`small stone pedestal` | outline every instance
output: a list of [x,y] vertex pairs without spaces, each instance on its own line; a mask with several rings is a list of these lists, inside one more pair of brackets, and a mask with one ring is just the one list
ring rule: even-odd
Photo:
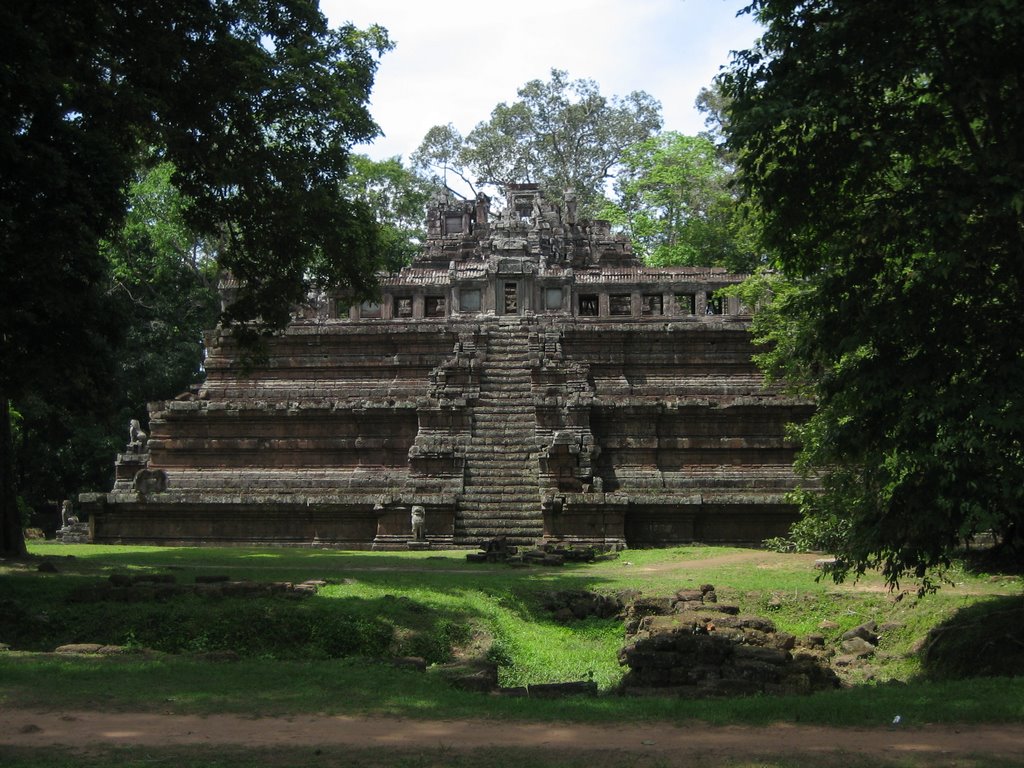
[[90,531],[88,522],[69,521],[66,525],[57,531],[56,538],[63,543],[67,544],[78,543],[90,543]]
[[406,545],[409,551],[421,551],[430,550],[432,547],[431,542],[419,540],[409,540]]

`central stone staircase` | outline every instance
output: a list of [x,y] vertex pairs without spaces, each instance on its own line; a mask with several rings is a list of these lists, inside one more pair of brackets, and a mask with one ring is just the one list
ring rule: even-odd
[[536,412],[532,395],[529,350],[529,326],[517,320],[514,324],[503,322],[488,331],[485,357],[481,365],[479,397],[474,410],[471,440],[466,449],[464,485],[455,520],[455,541],[460,544],[479,544],[497,536],[505,536],[509,544],[531,545],[543,536],[543,518],[538,482],[538,451],[536,433]]

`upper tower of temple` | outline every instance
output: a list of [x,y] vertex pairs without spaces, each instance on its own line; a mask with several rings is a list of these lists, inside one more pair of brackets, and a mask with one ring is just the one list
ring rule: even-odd
[[505,205],[496,218],[490,219],[490,199],[482,193],[474,200],[455,200],[439,195],[429,206],[427,214],[427,235],[425,247],[413,264],[418,267],[448,267],[452,262],[485,261],[493,259],[516,259],[531,263],[537,271],[544,272],[552,268],[583,268],[603,266],[641,266],[627,237],[611,233],[609,221],[578,219],[575,200],[570,194],[562,205],[549,201],[536,184],[517,184],[507,186]]

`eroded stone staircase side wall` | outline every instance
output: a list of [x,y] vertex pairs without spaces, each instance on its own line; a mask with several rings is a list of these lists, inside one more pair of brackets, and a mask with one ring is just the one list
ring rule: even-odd
[[569,495],[563,503],[564,509],[621,509],[624,536],[631,545],[695,541],[760,542],[765,536],[785,533],[795,513],[784,497],[797,483],[792,467],[796,447],[785,437],[785,424],[806,418],[810,407],[766,387],[751,358],[753,350],[745,324],[722,321],[655,325],[628,324],[596,326],[577,323],[565,329],[560,340],[565,361],[585,365],[592,390],[588,425],[594,441],[593,474],[603,496]]

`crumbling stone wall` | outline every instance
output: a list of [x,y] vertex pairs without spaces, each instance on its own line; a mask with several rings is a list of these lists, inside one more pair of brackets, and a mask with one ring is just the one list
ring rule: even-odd
[[626,618],[627,642],[619,654],[620,663],[630,668],[622,683],[624,690],[660,689],[684,696],[698,697],[761,693],[778,694],[803,693],[839,687],[839,680],[821,653],[789,633],[779,632],[771,620],[761,617],[740,614],[736,607],[718,604],[713,587],[706,585],[696,590],[680,590],[674,598],[660,601],[640,600],[633,603]]

